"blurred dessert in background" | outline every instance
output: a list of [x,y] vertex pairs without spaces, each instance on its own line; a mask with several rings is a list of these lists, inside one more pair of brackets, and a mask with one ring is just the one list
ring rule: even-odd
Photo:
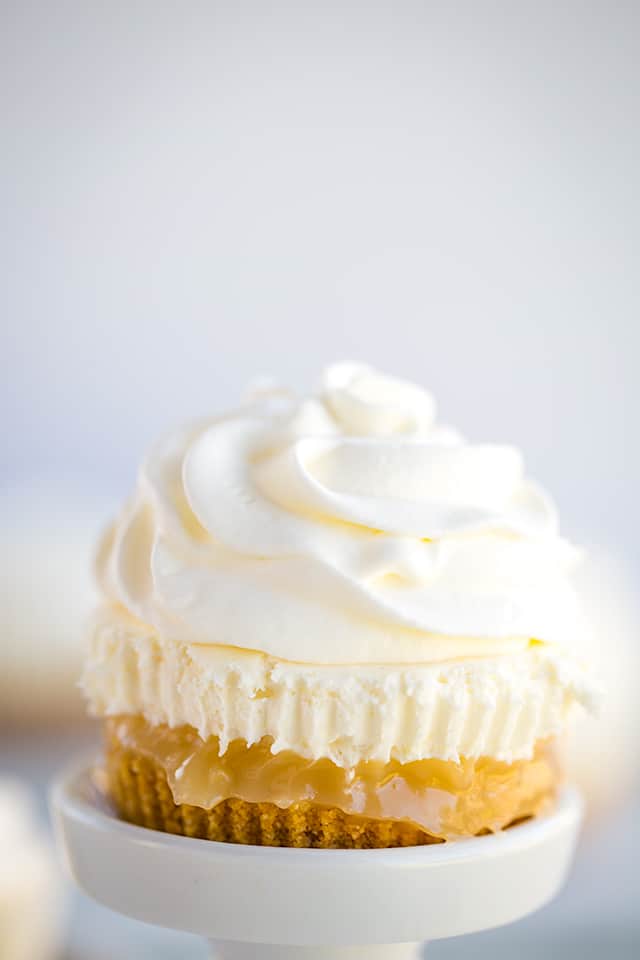
[[0,959],[5,960],[53,960],[61,949],[65,910],[64,883],[48,844],[40,834],[28,788],[16,780],[0,779],[0,935]]
[[79,498],[55,485],[42,485],[2,491],[0,510],[2,533],[0,542],[0,726],[35,725],[82,720],[84,712],[77,682],[81,668],[85,619],[95,600],[95,590],[91,571],[95,539],[104,523],[107,510],[101,501]]
[[640,716],[637,687],[640,670],[640,601],[629,569],[613,551],[601,546],[592,546],[575,572],[574,579],[587,627],[582,642],[585,656],[592,664],[603,694],[597,718],[584,714],[577,716],[570,731],[568,755],[570,776],[583,790],[587,799],[587,811],[592,823],[626,801],[640,785]]

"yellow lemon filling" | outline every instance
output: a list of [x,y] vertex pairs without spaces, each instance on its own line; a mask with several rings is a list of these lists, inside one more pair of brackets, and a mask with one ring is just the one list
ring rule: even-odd
[[151,726],[141,717],[126,716],[106,721],[108,787],[120,814],[130,821],[161,830],[236,842],[297,846],[392,846],[442,841],[496,831],[541,812],[552,802],[561,775],[553,741],[539,741],[532,758],[507,764],[487,757],[461,758],[459,762],[426,759],[410,763],[367,761],[345,770],[327,759],[309,760],[289,751],[273,753],[270,737],[250,745],[236,739],[221,756],[216,736],[203,741],[193,727]]

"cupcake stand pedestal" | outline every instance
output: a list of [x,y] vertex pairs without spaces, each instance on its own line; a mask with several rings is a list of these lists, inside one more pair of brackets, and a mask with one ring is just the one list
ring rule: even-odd
[[400,960],[418,957],[424,941],[464,934],[508,923],[537,909],[554,896],[566,878],[581,821],[581,802],[575,791],[565,791],[554,814],[512,828],[504,833],[441,845],[383,850],[311,850],[240,846],[167,835],[119,822],[93,787],[88,763],[64,775],[53,789],[52,802],[58,837],[77,883],[89,896],[118,912],[151,924],[202,935],[211,941],[212,956],[223,960]]

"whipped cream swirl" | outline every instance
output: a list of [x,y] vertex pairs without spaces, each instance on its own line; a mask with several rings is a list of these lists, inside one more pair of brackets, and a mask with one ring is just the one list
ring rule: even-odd
[[424,389],[360,366],[340,364],[326,370],[318,395],[299,401],[285,391],[262,385],[235,414],[186,427],[157,444],[141,468],[136,494],[105,539],[98,558],[105,595],[165,637],[190,643],[238,647],[290,661],[323,664],[425,663],[505,653],[526,648],[533,639],[551,644],[568,639],[576,630],[576,608],[567,575],[576,551],[558,536],[556,513],[547,496],[525,476],[521,454],[510,446],[465,443],[456,431],[436,424],[434,400]]

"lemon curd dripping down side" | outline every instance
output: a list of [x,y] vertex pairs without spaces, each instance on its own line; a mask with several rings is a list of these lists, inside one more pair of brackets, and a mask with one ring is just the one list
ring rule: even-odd
[[249,746],[242,740],[233,741],[221,757],[216,736],[203,741],[193,727],[150,726],[142,717],[125,716],[109,719],[106,724],[107,783],[120,815],[139,824],[173,832],[237,842],[311,846],[393,846],[450,840],[500,830],[519,820],[539,814],[552,803],[561,774],[553,741],[539,741],[531,758],[507,764],[490,758],[461,758],[459,762],[426,759],[409,763],[368,761],[345,770],[327,759],[309,760],[289,751],[272,754],[270,737]]

